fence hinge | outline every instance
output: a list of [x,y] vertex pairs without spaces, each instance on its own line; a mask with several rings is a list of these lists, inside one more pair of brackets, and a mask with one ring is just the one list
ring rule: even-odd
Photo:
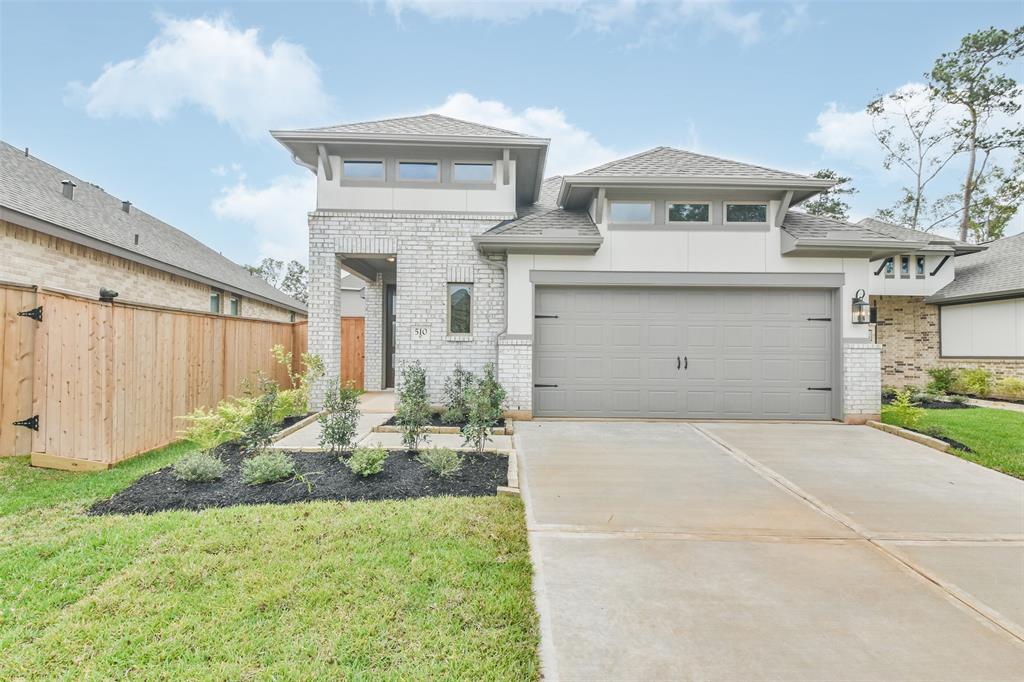
[[32,309],[18,312],[17,316],[28,317],[38,322],[42,322],[42,306],[38,306]]
[[26,419],[13,422],[13,425],[25,427],[35,431],[39,430],[39,415],[34,415],[31,417]]

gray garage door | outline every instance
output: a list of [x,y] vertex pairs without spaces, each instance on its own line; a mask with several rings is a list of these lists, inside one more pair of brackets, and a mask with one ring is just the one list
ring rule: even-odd
[[832,323],[832,293],[828,290],[794,289],[726,289],[540,286],[536,287],[534,351],[534,415],[543,416],[648,418],[831,419],[833,399],[833,373],[834,329]]

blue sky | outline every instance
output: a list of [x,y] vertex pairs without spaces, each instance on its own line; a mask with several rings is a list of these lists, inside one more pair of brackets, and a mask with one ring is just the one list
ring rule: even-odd
[[[3,139],[101,187],[208,243],[236,261],[251,262],[264,255],[305,260],[305,212],[314,206],[311,179],[266,132],[267,128],[316,125],[436,111],[553,138],[549,172],[571,172],[653,146],[668,145],[800,172],[832,167],[852,177],[860,192],[852,201],[855,220],[895,201],[905,176],[884,170],[862,107],[877,94],[919,82],[940,52],[955,48],[963,33],[992,25],[1009,28],[1024,22],[1021,2],[782,2],[744,3],[727,1],[470,3],[394,0],[356,3],[0,3],[0,133]],[[939,190],[953,191],[960,179],[955,164],[939,181]],[[1010,231],[1022,230],[1020,215]]]

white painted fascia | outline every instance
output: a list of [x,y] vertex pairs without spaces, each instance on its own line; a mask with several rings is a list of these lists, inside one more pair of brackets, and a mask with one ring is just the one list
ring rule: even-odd
[[572,187],[586,188],[617,187],[624,188],[641,187],[647,189],[677,189],[687,187],[706,189],[759,189],[804,190],[816,193],[829,189],[836,184],[834,180],[815,179],[811,178],[805,179],[738,178],[707,176],[679,177],[650,176],[564,176],[557,200],[559,205],[563,205]]
[[529,235],[510,236],[485,234],[473,237],[473,242],[481,253],[539,254],[590,255],[596,252],[603,243],[603,236],[567,236]]

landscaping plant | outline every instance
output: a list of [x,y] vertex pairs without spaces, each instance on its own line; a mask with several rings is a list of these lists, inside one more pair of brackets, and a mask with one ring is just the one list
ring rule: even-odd
[[418,453],[417,458],[422,464],[435,474],[442,477],[446,477],[452,475],[461,469],[463,462],[463,455],[449,448],[432,447]]
[[225,466],[218,456],[207,450],[200,450],[184,456],[172,465],[172,475],[177,480],[187,482],[209,482],[221,478],[225,470]]
[[324,399],[324,409],[318,418],[321,428],[319,442],[321,447],[329,448],[333,451],[347,448],[351,445],[356,434],[360,416],[359,407],[359,396],[361,392],[350,384],[342,386],[338,380],[332,380]]
[[465,422],[468,416],[468,406],[466,402],[466,391],[475,384],[476,378],[471,371],[463,369],[461,364],[457,363],[451,375],[445,379],[443,390],[444,398],[444,410],[440,418],[445,424],[459,424]]
[[429,425],[431,411],[426,389],[426,378],[425,371],[417,360],[404,367],[396,408],[395,421],[402,431],[403,445],[412,450],[417,450],[421,441],[424,439],[425,427]]
[[948,394],[954,391],[954,387],[957,381],[959,371],[955,368],[934,368],[927,371],[931,379],[927,387],[927,392],[935,394]]
[[244,454],[252,456],[261,454],[270,444],[275,430],[274,411],[278,390],[277,383],[261,375],[258,383],[261,395],[253,399],[251,417],[243,429],[239,441],[239,448]]
[[266,451],[243,460],[241,466],[241,478],[246,485],[258,485],[276,482],[292,477],[295,470],[294,462],[288,454],[278,451]]
[[357,447],[345,462],[347,467],[354,473],[359,476],[364,477],[380,473],[383,469],[389,453],[384,447],[379,446],[377,447]]
[[280,421],[289,416],[299,416],[307,414],[309,410],[308,405],[310,389],[314,383],[324,376],[324,362],[319,355],[310,353],[302,353],[301,362],[304,370],[300,373],[295,372],[293,368],[293,353],[285,350],[284,346],[276,345],[270,350],[276,361],[286,369],[288,375],[291,388],[279,392],[277,412]]
[[1011,377],[1007,377],[1000,380],[996,385],[993,394],[1014,400],[1024,399],[1024,380]]
[[914,405],[912,399],[912,392],[909,388],[904,390],[897,392],[889,408],[889,412],[898,423],[907,428],[914,429],[917,425],[924,414],[924,410]]
[[955,387],[957,391],[978,396],[985,396],[990,393],[992,386],[992,374],[987,370],[980,368],[961,369]]
[[493,363],[489,363],[485,366],[483,375],[477,383],[466,392],[466,399],[469,410],[466,423],[461,430],[465,444],[472,445],[478,452],[483,450],[493,428],[501,418],[503,406],[506,396],[506,391],[497,380]]

